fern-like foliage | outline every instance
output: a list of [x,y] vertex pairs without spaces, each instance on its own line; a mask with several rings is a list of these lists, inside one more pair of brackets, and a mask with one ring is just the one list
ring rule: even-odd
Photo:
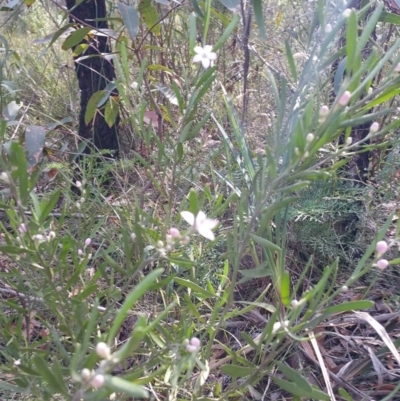
[[299,193],[299,201],[288,209],[289,235],[289,245],[299,252],[306,260],[312,254],[318,255],[318,260],[328,263],[337,257],[346,260],[350,260],[361,251],[355,239],[357,225],[363,213],[363,205],[362,200],[365,195],[366,189],[360,187],[352,186],[348,182],[318,181]]

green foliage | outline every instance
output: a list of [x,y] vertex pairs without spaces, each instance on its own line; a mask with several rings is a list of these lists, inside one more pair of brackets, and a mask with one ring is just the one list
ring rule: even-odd
[[[384,159],[375,176],[377,181],[392,177],[398,154],[395,130],[400,122],[393,118],[399,78],[396,71],[400,41],[392,40],[366,51],[379,21],[395,23],[380,6],[351,11],[346,18],[341,8],[321,1],[303,4],[315,14],[308,21],[298,4],[299,25],[291,32],[280,26],[292,17],[277,4],[270,7],[274,17],[264,15],[261,1],[245,2],[253,11],[257,28],[248,20],[252,44],[243,48],[243,81],[233,85],[226,75],[230,64],[242,56],[235,35],[244,38],[248,7],[239,17],[237,0],[194,2],[178,6],[144,0],[136,7],[118,2],[108,21],[114,33],[116,79],[105,90],[94,93],[86,110],[85,124],[104,112],[106,123],[112,126],[119,110],[123,118],[120,128],[128,157],[113,163],[98,163],[98,155],[86,155],[79,168],[79,182],[63,159],[55,159],[54,152],[69,149],[65,134],[54,131],[76,120],[74,110],[51,105],[75,99],[76,89],[64,83],[58,95],[53,65],[41,81],[37,76],[43,55],[54,54],[57,60],[90,33],[87,27],[81,27],[59,40],[69,26],[64,18],[54,34],[40,31],[52,44],[38,57],[34,50],[26,57],[21,37],[1,38],[5,51],[0,64],[2,119],[0,123],[2,196],[0,293],[2,305],[0,316],[0,389],[8,398],[86,400],[146,398],[153,397],[172,400],[272,398],[264,389],[269,388],[283,398],[331,400],[329,380],[319,388],[309,382],[308,369],[294,369],[290,359],[306,341],[315,346],[316,333],[329,332],[330,325],[358,310],[371,310],[373,304],[365,293],[344,295],[347,290],[356,291],[359,279],[376,271],[376,242],[382,240],[388,231],[396,232],[390,212],[379,218],[375,232],[365,239],[355,235],[362,223],[374,183],[364,187],[346,177],[346,168],[365,150],[376,152]],[[373,359],[352,360],[357,373],[384,362],[388,350],[397,358],[395,343],[371,316],[367,319],[388,347],[379,349]],[[209,69],[192,62],[200,42],[219,54]],[[355,134],[361,123],[366,127],[378,120],[382,126],[360,138]],[[44,90],[30,110],[23,105],[31,89]],[[105,194],[103,182],[110,170],[116,175]],[[383,197],[398,197],[393,185],[385,189]],[[22,64],[25,76],[19,79],[13,68]],[[286,34],[279,42],[271,27]],[[325,368],[324,361],[314,347],[319,366]],[[344,399],[353,399],[344,389],[337,390]],[[54,181],[49,180],[49,168],[57,170]],[[253,122],[262,116],[266,120],[254,129]],[[26,17],[28,26],[39,28],[38,23]],[[243,100],[248,90],[251,95],[249,108]],[[84,55],[84,48],[75,48],[75,55]],[[251,101],[261,93],[257,108]],[[115,87],[120,97],[109,96]],[[248,325],[249,317],[261,324]]]

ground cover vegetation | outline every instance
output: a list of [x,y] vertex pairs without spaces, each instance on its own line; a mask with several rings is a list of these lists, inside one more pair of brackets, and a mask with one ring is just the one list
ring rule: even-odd
[[217,0],[193,1],[141,0],[136,2],[12,0],[0,3],[1,32],[0,75],[1,194],[0,207],[0,398],[22,400],[128,400],[146,398],[154,400],[400,400],[399,309],[399,165],[400,8],[396,1],[335,0]]

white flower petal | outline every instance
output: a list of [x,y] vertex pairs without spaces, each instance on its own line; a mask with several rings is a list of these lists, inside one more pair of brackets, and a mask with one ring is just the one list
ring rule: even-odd
[[218,224],[219,223],[218,220],[210,219],[207,218],[203,223],[202,226],[205,227],[210,230],[214,229]]
[[206,56],[211,60],[216,60],[217,58],[217,54],[215,52],[211,52]]
[[194,48],[194,52],[201,55],[204,53],[204,49],[203,48],[199,46],[195,46]]
[[192,226],[195,224],[195,216],[191,212],[185,211],[180,212],[180,213],[182,217],[186,222]]
[[211,240],[212,242],[215,238],[215,236],[214,234],[211,230],[206,227],[202,226],[199,226],[197,229],[198,233],[205,238]]
[[202,61],[203,57],[202,55],[198,54],[196,54],[193,58],[193,63],[194,63]]
[[202,64],[205,69],[209,68],[211,62],[210,61],[208,58],[202,58],[201,63],[202,61]]
[[207,54],[212,52],[212,46],[210,45],[205,45],[203,49],[204,52],[207,53]]
[[196,217],[196,223],[200,224],[204,224],[203,223],[206,219],[206,215],[203,211],[199,211]]

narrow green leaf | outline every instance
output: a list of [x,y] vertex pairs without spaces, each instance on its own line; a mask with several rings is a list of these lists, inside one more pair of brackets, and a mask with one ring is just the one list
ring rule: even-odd
[[240,366],[241,365],[224,365],[221,367],[221,371],[226,374],[232,377],[244,377],[248,376],[252,374],[256,371],[256,368]]
[[247,343],[249,345],[255,350],[259,350],[261,347],[260,343],[259,345],[256,344],[251,336],[245,332],[240,332],[241,336]]
[[[185,103],[183,99],[181,94],[180,89],[174,80],[172,82],[172,88],[176,97],[178,101],[179,107],[182,113],[185,107]],[[171,121],[173,121],[173,118],[170,118]]]
[[205,81],[207,81],[213,73],[217,70],[217,66],[213,66],[205,71],[200,78],[196,83],[195,88],[197,89],[201,87]]
[[89,44],[85,43],[80,43],[82,44],[78,44],[74,49],[73,53],[73,57],[75,57],[75,58],[79,56],[83,53],[89,48]]
[[244,276],[241,280],[239,280],[238,284],[244,283],[252,279],[257,278],[261,278],[269,276],[273,275],[272,274],[272,270],[269,268],[267,268],[267,262],[265,262],[255,268],[249,269],[242,269],[238,271]]
[[344,57],[339,64],[336,70],[334,78],[334,92],[336,96],[339,94],[342,84],[344,77],[345,70],[347,62],[347,57]]
[[49,367],[49,363],[45,361],[42,357],[37,355],[33,357],[33,361],[36,366],[36,368],[40,373],[42,377],[54,391],[59,392],[64,395],[68,396],[68,391],[66,387],[62,377],[57,377],[52,371]]
[[143,295],[153,283],[162,273],[165,269],[157,269],[152,271],[138,284],[135,287],[131,292],[125,299],[123,304],[115,318],[112,326],[108,334],[107,340],[110,345],[114,340],[116,336],[119,329],[123,323],[128,313],[134,305]]
[[347,391],[342,388],[339,388],[338,391],[339,395],[347,401],[354,401],[353,399]]
[[139,32],[139,28],[140,24],[139,19],[139,15],[134,7],[132,6],[127,5],[123,3],[117,3],[117,6],[123,20],[124,24],[128,31],[129,35],[132,40],[136,37]]
[[264,238],[258,236],[254,234],[250,234],[251,238],[257,243],[260,245],[264,246],[263,247],[272,251],[281,251],[281,248],[275,244],[268,240]]
[[119,113],[119,106],[118,97],[114,96],[110,96],[106,104],[104,114],[106,123],[110,128],[114,125],[116,120]]
[[264,19],[262,9],[262,0],[253,0],[253,9],[256,21],[259,28],[260,35],[261,39],[265,41],[267,37],[266,36],[266,32],[264,24]]
[[203,118],[203,119],[198,122],[190,131],[184,140],[190,140],[194,138],[203,127],[206,123],[210,117],[211,113],[212,112],[208,112]]
[[25,253],[31,253],[33,252],[26,249],[18,247],[20,246],[5,245],[4,246],[0,246],[0,253],[7,255],[7,254],[11,255],[15,254],[17,255]]
[[64,42],[63,41],[62,48],[63,50],[67,50],[79,44],[84,40],[87,35],[93,28],[89,27],[85,27],[77,30],[70,34]]
[[188,280],[183,279],[176,277],[175,277],[174,281],[178,284],[190,289],[197,294],[200,294],[208,298],[211,297],[213,297],[213,294],[203,289],[203,288],[196,284]]
[[297,82],[298,77],[297,74],[296,66],[294,60],[292,51],[288,40],[286,38],[285,43],[286,54],[288,61],[289,67],[291,72],[292,78],[294,82]]
[[42,201],[41,206],[41,212],[39,218],[39,223],[44,223],[44,222],[48,216],[53,210],[58,200],[61,193],[60,189],[56,189],[52,194],[49,200]]
[[160,35],[161,29],[159,22],[159,15],[155,6],[153,5],[151,0],[141,0],[138,6],[138,10],[142,18],[146,25],[148,30],[151,30],[152,33],[156,35]]
[[94,283],[87,285],[85,289],[76,296],[75,299],[79,300],[83,300],[82,301],[91,295],[97,293],[98,289],[98,285]]
[[346,45],[346,53],[347,55],[346,70],[349,77],[353,69],[353,64],[356,56],[356,48],[358,33],[357,16],[356,11],[352,10],[349,17],[347,19]]
[[376,98],[366,104],[363,108],[363,109],[368,110],[376,106],[386,102],[390,100],[394,97],[398,95],[400,93],[400,89],[398,85],[399,84],[397,84],[392,87],[391,87],[386,90]]
[[8,383],[2,380],[0,380],[0,389],[5,390],[5,391],[15,393],[13,394],[25,393],[26,390],[17,386]]
[[149,394],[147,390],[143,387],[120,378],[115,376],[105,375],[105,386],[110,389],[116,392],[121,393],[121,392],[132,397],[137,398],[148,398]]
[[288,379],[294,382],[299,388],[304,390],[309,393],[313,392],[313,389],[310,384],[308,380],[304,378],[301,374],[287,365],[279,361],[275,361],[275,362],[279,369],[285,376]]
[[240,0],[219,0],[223,5],[231,11],[233,11],[237,8],[240,3]]
[[291,394],[304,398],[308,399],[312,399],[326,401],[330,401],[330,398],[328,394],[324,393],[320,390],[314,389],[310,392],[305,391],[305,390],[300,388],[293,383],[279,378],[275,376],[271,376],[271,378],[278,386],[284,390],[289,392]]
[[235,13],[233,16],[231,21],[224,31],[223,33],[217,42],[213,47],[213,51],[216,51],[221,48],[226,41],[234,30],[235,30],[237,25],[239,21],[239,15]]
[[85,114],[85,124],[88,125],[89,123],[94,117],[96,113],[98,106],[99,101],[101,101],[103,97],[106,93],[103,89],[94,93],[93,94],[89,100],[87,106]]
[[[189,17],[189,46],[191,53],[192,57],[194,54],[194,50],[193,50],[196,45],[197,30],[196,19],[196,15],[193,11]],[[196,4],[198,8],[197,2],[198,1],[194,0],[192,1],[196,1]]]
[[289,272],[285,270],[281,278],[280,287],[280,295],[282,303],[287,307],[290,305],[290,277]]
[[147,327],[146,318],[139,316],[137,322],[136,322],[132,333],[128,341],[116,352],[113,355],[117,360],[122,361],[129,355],[138,348],[145,335],[146,331],[146,325]]
[[355,310],[366,309],[373,307],[374,303],[373,301],[365,300],[361,300],[359,301],[352,301],[332,306],[327,308],[323,313],[328,315],[326,316],[332,315],[337,313],[348,312]]
[[192,4],[196,14],[193,16],[197,16],[196,15],[202,19],[203,21],[205,18],[205,17],[201,9],[200,8],[197,0],[192,0]]
[[359,54],[364,50],[367,43],[371,38],[373,32],[376,28],[377,23],[380,17],[383,7],[383,3],[378,3],[375,9],[372,13],[368,13],[368,17],[365,19],[366,23],[365,23],[361,34],[358,40],[356,52]]
[[399,25],[400,25],[400,15],[399,15],[392,13],[383,11],[380,15],[379,17],[379,21],[392,24]]
[[189,211],[196,215],[198,212],[199,211],[198,196],[197,191],[192,188],[189,192],[188,199],[189,197]]
[[193,261],[188,259],[180,258],[169,257],[168,260],[171,261],[169,262],[178,266],[186,267],[187,268],[191,268],[197,265],[198,263],[195,261]]
[[300,181],[300,182],[284,187],[280,188],[279,191],[281,193],[291,192],[295,192],[305,188],[310,185],[310,182],[308,181]]

